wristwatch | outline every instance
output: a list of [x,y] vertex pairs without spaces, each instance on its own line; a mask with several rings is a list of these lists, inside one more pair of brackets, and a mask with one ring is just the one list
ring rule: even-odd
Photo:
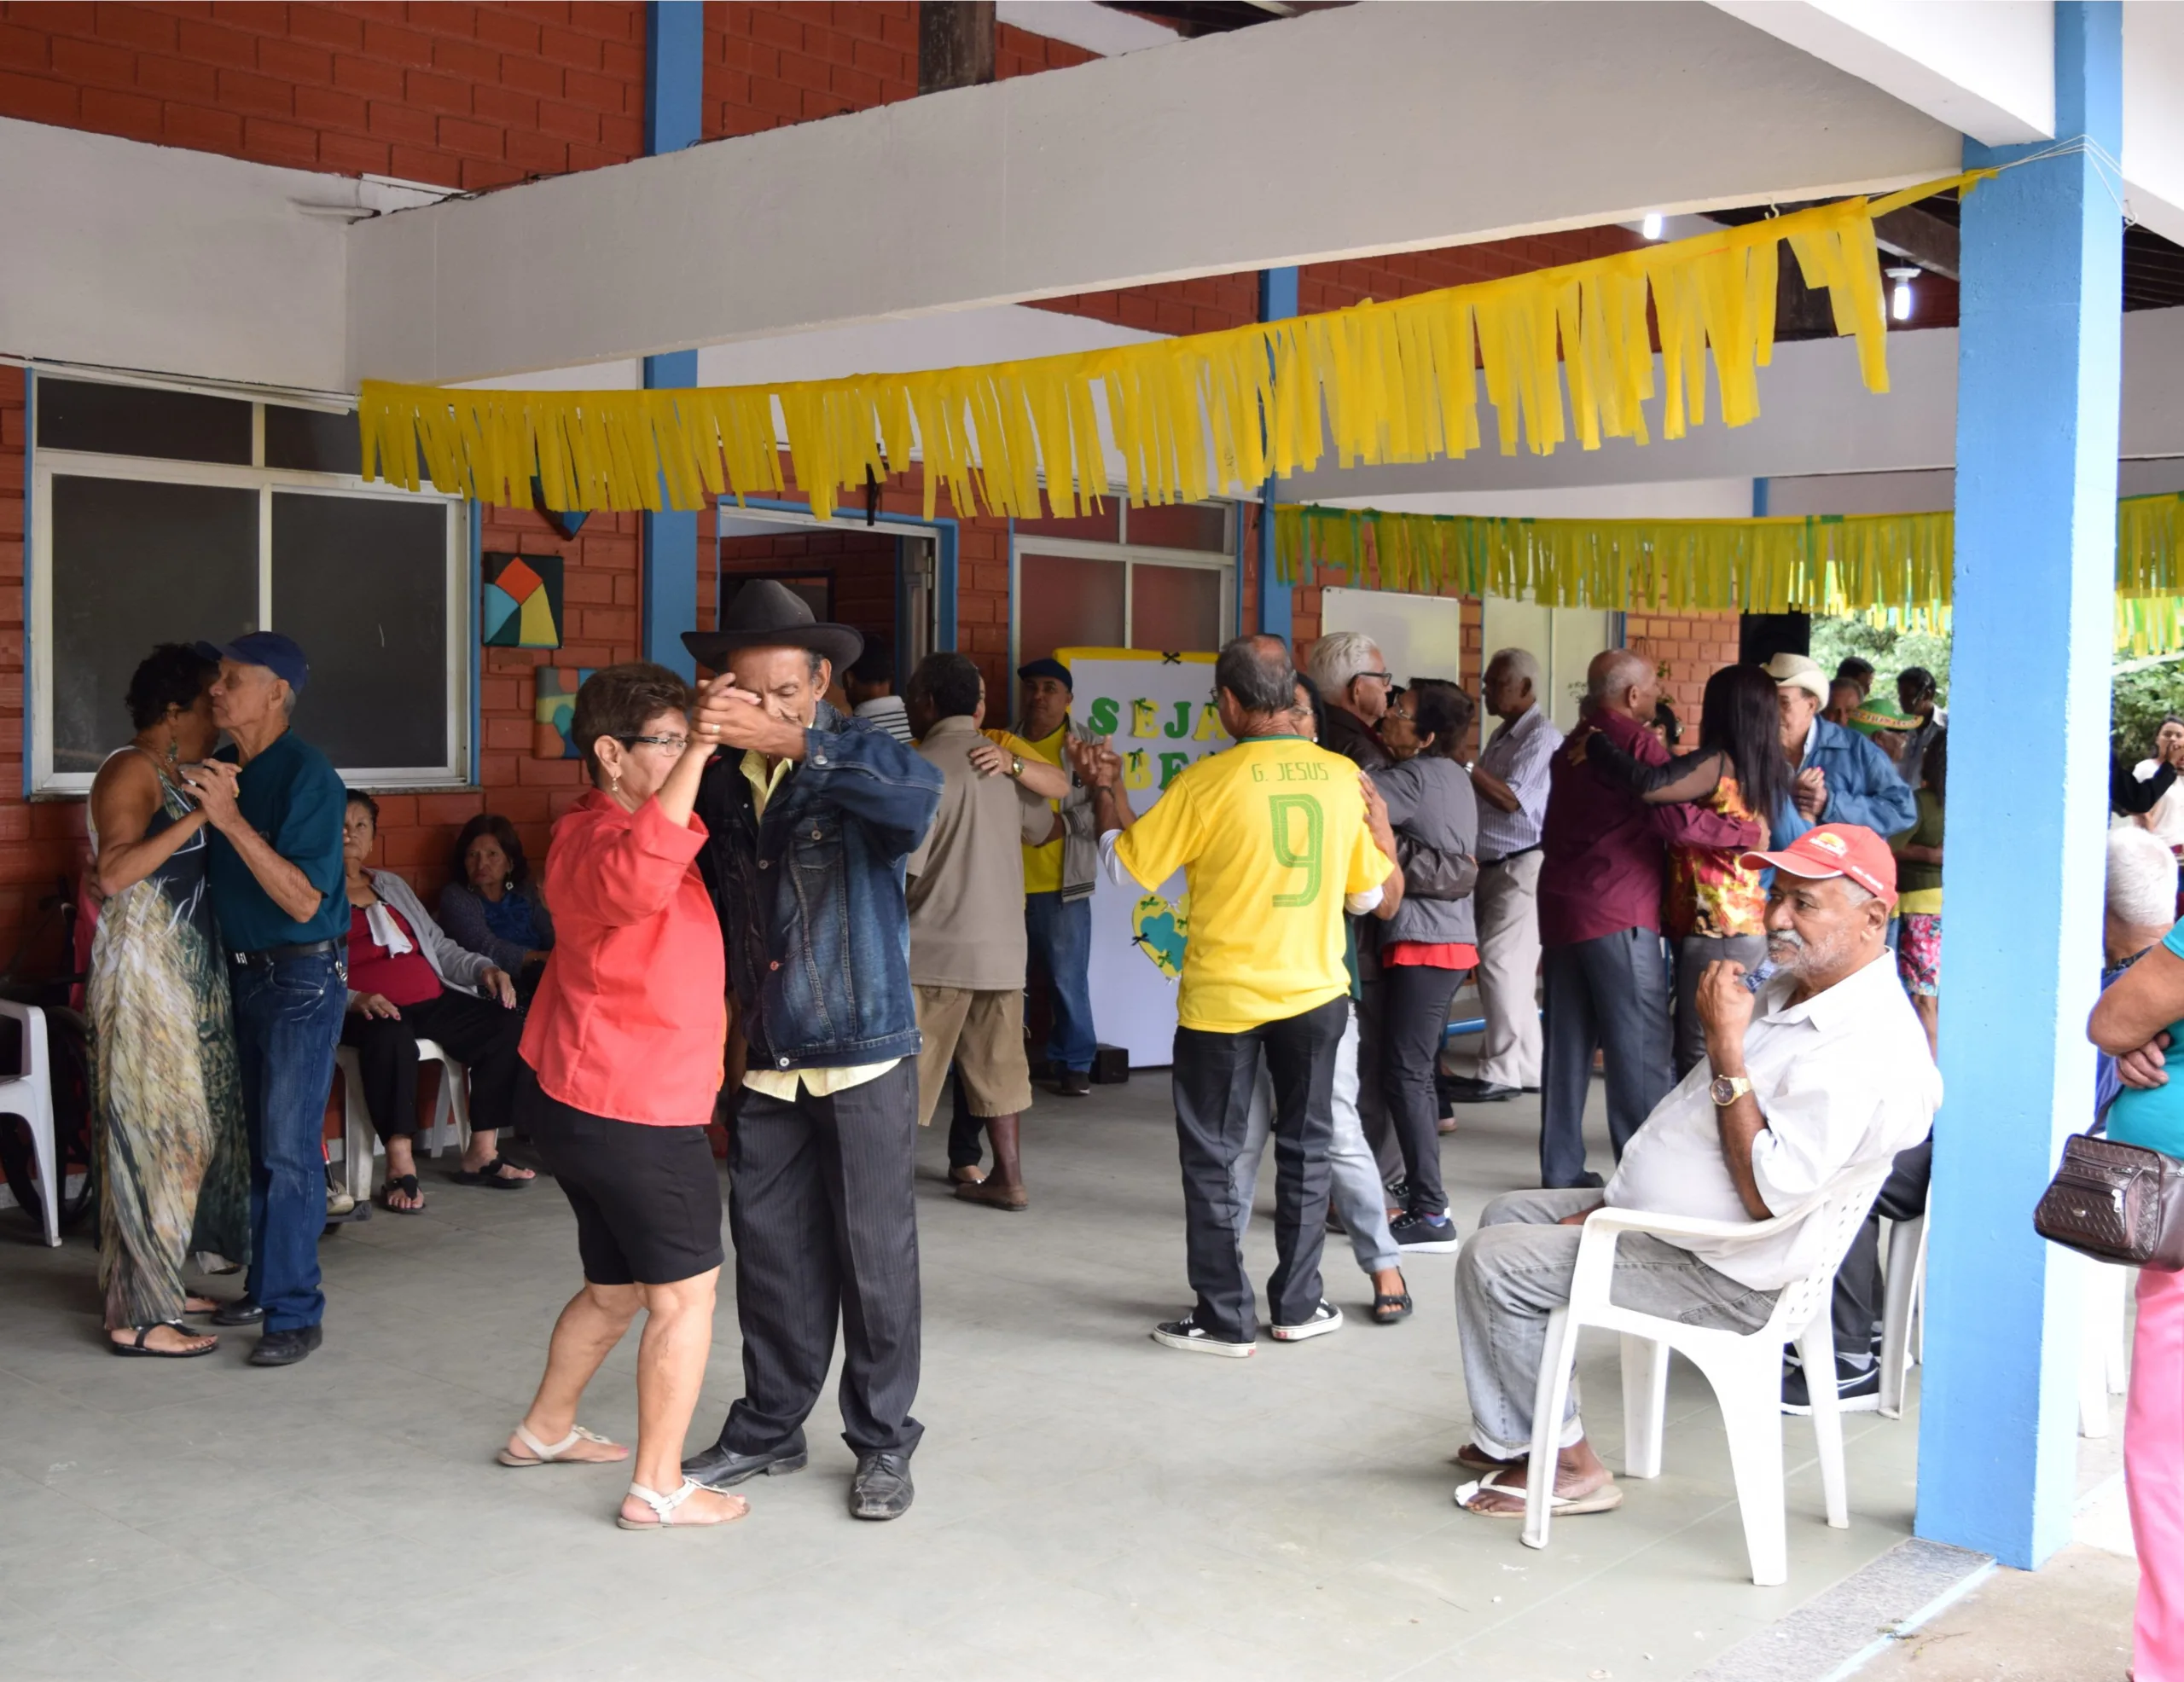
[[1009,775],[1014,779],[1020,780],[1025,765],[1019,756],[1011,756]]
[[1751,1082],[1745,1076],[1717,1076],[1711,1082],[1709,1089],[1713,1103],[1718,1107],[1727,1107],[1753,1089]]

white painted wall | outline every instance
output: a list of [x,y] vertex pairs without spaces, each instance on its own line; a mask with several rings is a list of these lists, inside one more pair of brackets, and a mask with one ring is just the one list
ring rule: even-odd
[[1369,252],[1408,250],[1683,211],[1905,183],[1954,169],[1961,148],[1955,132],[1874,88],[1708,6],[1360,5],[684,150],[389,218],[351,230],[351,372],[357,377],[450,381],[1100,288]]
[[2184,243],[2184,7],[2169,0],[2129,0],[2123,9],[2123,162],[2128,206],[2132,215],[2169,239]]
[[997,21],[1107,56],[1173,43],[1176,38],[1176,30],[1158,21],[1095,3],[1095,0],[999,0],[996,9]]

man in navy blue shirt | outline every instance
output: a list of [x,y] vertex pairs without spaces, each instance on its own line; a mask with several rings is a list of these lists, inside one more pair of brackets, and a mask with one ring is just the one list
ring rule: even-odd
[[323,1304],[317,1247],[326,1215],[321,1127],[346,997],[345,957],[350,910],[343,887],[342,826],[346,791],[325,756],[293,734],[289,721],[309,675],[303,652],[288,637],[263,630],[200,652],[221,662],[211,693],[214,718],[231,739],[213,761],[183,768],[212,828],[209,885],[227,947],[251,1164],[252,1250],[246,1296],[215,1314],[219,1324],[264,1323],[253,1366],[293,1365],[319,1346]]

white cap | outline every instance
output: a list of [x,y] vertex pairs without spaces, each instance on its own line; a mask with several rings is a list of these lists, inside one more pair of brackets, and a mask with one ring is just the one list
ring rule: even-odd
[[1798,687],[1814,695],[1824,707],[1829,699],[1830,687],[1828,679],[1819,664],[1808,656],[1786,652],[1776,653],[1763,668],[1780,687]]

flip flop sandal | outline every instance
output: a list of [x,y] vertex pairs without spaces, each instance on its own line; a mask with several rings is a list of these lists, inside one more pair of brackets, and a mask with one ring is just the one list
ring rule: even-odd
[[168,1321],[137,1328],[133,1343],[119,1343],[108,1339],[108,1348],[116,1356],[183,1360],[195,1358],[212,1353],[218,1348],[217,1339],[199,1347],[183,1349],[160,1349],[149,1347],[147,1341],[152,1331],[163,1324],[186,1336],[200,1336],[179,1321]]
[[620,1528],[635,1531],[652,1531],[678,1528],[717,1528],[733,1522],[747,1515],[747,1511],[733,1517],[701,1524],[677,1519],[672,1516],[693,1494],[707,1487],[686,1477],[680,1488],[666,1495],[632,1482],[627,1492],[651,1508],[656,1517],[653,1522],[633,1520],[618,1511],[616,1522]]
[[1414,1308],[1413,1300],[1408,1291],[1398,1293],[1375,1293],[1370,1316],[1375,1323],[1380,1325],[1392,1325],[1410,1315]]
[[1523,1470],[1525,1462],[1501,1460],[1487,1455],[1474,1443],[1467,1441],[1451,1458],[1450,1463],[1484,1476],[1504,1470]]
[[[381,1207],[392,1213],[405,1215],[420,1215],[424,1209],[418,1177],[414,1174],[390,1178],[381,1186],[378,1199]],[[392,1195],[398,1192],[408,1197],[421,1199],[417,1203],[407,1207],[398,1206],[392,1201]]]
[[561,1442],[546,1444],[520,1423],[514,1434],[537,1458],[526,1458],[512,1454],[504,1446],[497,1456],[501,1464],[513,1468],[526,1469],[555,1464],[614,1464],[614,1462],[562,1458],[580,1441],[608,1445],[611,1440],[576,1425]]
[[462,1169],[455,1172],[450,1176],[456,1183],[469,1186],[482,1186],[497,1189],[520,1190],[528,1183],[524,1178],[502,1174],[501,1170],[505,1167],[512,1167],[497,1155],[475,1171]]
[[985,1177],[983,1169],[969,1165],[956,1165],[950,1168],[947,1176],[950,1183],[956,1186],[975,1185],[982,1183]]
[[[1523,1469],[1505,1468],[1457,1488],[1454,1495],[1455,1504],[1476,1516],[1494,1519],[1524,1519],[1526,1478]],[[1571,1497],[1550,1494],[1550,1512],[1556,1517],[1575,1517],[1613,1511],[1622,1504],[1622,1489],[1611,1480],[1584,1496]],[[1485,1493],[1500,1493],[1515,1497],[1517,1504],[1510,1509],[1480,1509],[1471,1505],[1478,1497]]]

